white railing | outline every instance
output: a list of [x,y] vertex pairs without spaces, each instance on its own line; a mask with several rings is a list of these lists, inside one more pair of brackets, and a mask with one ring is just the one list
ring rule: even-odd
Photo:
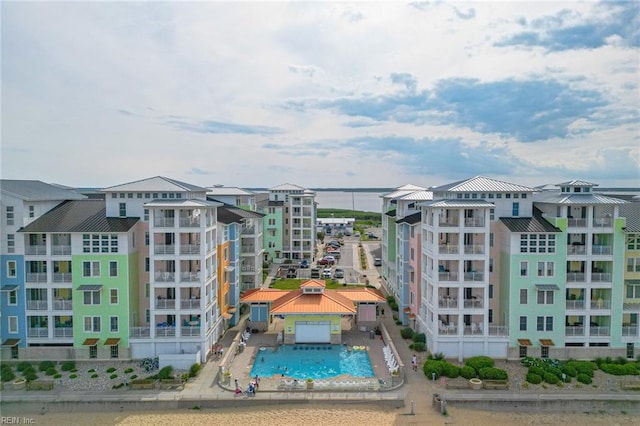
[[199,217],[181,217],[179,222],[181,227],[200,227],[200,221]]
[[581,272],[568,272],[566,276],[566,281],[569,282],[585,282],[585,273]]
[[609,300],[591,300],[590,305],[592,310],[593,309],[610,309],[611,305],[611,301]]
[[576,227],[583,228],[587,226],[587,219],[585,218],[577,218],[579,219],[573,218],[568,218],[568,228],[572,228]]
[[439,272],[439,281],[457,281],[458,279],[458,272]]
[[59,337],[72,338],[73,336],[73,327],[57,327],[55,328],[54,329],[54,337]]
[[71,246],[69,245],[53,245],[52,248],[52,255],[71,255]]
[[459,224],[458,220],[446,220],[442,221],[439,221],[438,226],[441,227],[458,227],[459,225]]
[[29,245],[25,247],[25,254],[30,255],[46,255],[47,250],[46,249],[46,245]]
[[459,246],[456,244],[440,244],[438,247],[438,252],[441,254],[457,254],[459,251]]
[[181,245],[180,248],[180,254],[199,254],[200,252],[201,245],[191,244],[189,245]]
[[631,326],[623,326],[622,329],[622,335],[625,336],[638,336],[638,332],[639,328],[636,324]]
[[592,248],[592,254],[595,255],[611,255],[612,253],[612,246],[606,245],[593,245]]
[[565,336],[584,336],[585,334],[585,327],[581,326],[565,326]]
[[156,271],[154,275],[155,277],[155,281],[160,282],[175,282],[175,273],[172,272],[168,272]]
[[175,218],[169,218],[158,217],[154,218],[154,226],[157,227],[174,227],[175,222]]
[[53,305],[53,309],[56,310],[72,310],[73,308],[73,304],[72,300],[54,300]]
[[464,308],[482,308],[483,306],[483,300],[481,299],[464,299]]
[[58,273],[54,272],[53,275],[53,282],[72,282],[72,273]]
[[155,308],[158,309],[175,309],[175,299],[157,299],[155,304]]
[[593,222],[593,226],[596,227],[611,227],[613,224],[613,220],[614,219],[605,217],[603,218],[594,218]]
[[567,251],[568,255],[585,255],[586,253],[586,246],[584,245],[567,245]]
[[27,273],[26,276],[26,281],[29,282],[46,282],[47,280],[47,273],[45,272],[41,272],[39,273]]
[[465,254],[484,254],[485,250],[484,249],[484,245],[480,245],[477,244],[473,245],[466,245],[464,246],[464,250]]
[[453,298],[449,297],[443,297],[439,299],[439,307],[442,308],[457,308],[458,306],[458,302],[456,298],[454,296]]
[[566,303],[566,309],[571,310],[581,310],[585,308],[585,301],[583,300],[567,300]]
[[482,272],[465,272],[464,275],[464,281],[483,281],[484,277],[484,273]]
[[610,327],[606,326],[591,326],[590,329],[590,336],[609,336],[610,334]]
[[592,272],[591,277],[591,281],[594,282],[611,282],[612,280],[612,274],[608,273]]
[[47,310],[48,308],[48,304],[47,300],[27,300],[27,309],[32,310]]
[[174,254],[175,252],[175,245],[168,245],[165,244],[161,245],[154,245],[154,253],[157,254]]
[[155,331],[156,337],[174,337],[176,334],[176,328],[172,326],[172,327],[167,326],[165,327],[156,327]]
[[488,327],[489,331],[488,333],[489,335],[498,336],[508,336],[509,334],[508,326],[490,326]]
[[44,338],[48,337],[48,328],[46,327],[29,327],[28,330],[28,337],[41,338],[45,337]]
[[200,281],[200,273],[196,272],[181,272],[180,275],[180,281],[183,282],[196,282]]
[[485,222],[483,217],[474,217],[472,218],[465,218],[464,221],[466,227],[484,227]]
[[251,235],[255,233],[255,227],[246,227],[241,230],[241,234],[247,235]]
[[200,300],[199,298],[197,299],[181,299],[180,305],[182,309],[199,309],[200,307]]
[[131,327],[130,330],[130,338],[150,338],[150,328],[148,327]]
[[186,337],[199,337],[200,333],[201,327],[197,326],[193,326],[189,327],[181,327],[181,336]]

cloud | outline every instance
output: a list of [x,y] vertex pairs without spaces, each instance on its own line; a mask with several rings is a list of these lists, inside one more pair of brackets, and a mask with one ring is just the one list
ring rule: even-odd
[[476,16],[476,12],[474,8],[470,8],[465,12],[459,11],[461,10],[454,6],[453,8],[455,13],[460,19],[467,20],[472,19]]
[[395,84],[401,84],[405,85],[405,86],[408,91],[415,92],[417,85],[417,80],[412,74],[408,73],[393,73],[390,75],[391,81]]
[[173,118],[168,118],[162,121],[165,124],[183,130],[200,133],[221,134],[245,134],[252,135],[256,134],[265,136],[277,134],[283,131],[275,127],[256,125],[247,125],[229,122],[224,122],[211,120],[195,121],[188,121],[183,119]]
[[213,175],[217,173],[214,171],[209,170],[205,170],[198,168],[194,167],[190,169],[185,173],[192,175]]

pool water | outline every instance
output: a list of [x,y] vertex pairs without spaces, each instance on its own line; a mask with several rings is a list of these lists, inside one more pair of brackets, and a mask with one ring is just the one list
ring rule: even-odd
[[323,379],[346,375],[354,377],[374,377],[374,372],[367,351],[362,349],[352,350],[347,350],[347,346],[341,345],[295,344],[297,345],[282,345],[278,347],[277,351],[272,348],[261,348],[256,357],[251,373],[251,377],[258,375],[264,377],[284,375],[289,378],[295,378],[301,380],[308,378]]

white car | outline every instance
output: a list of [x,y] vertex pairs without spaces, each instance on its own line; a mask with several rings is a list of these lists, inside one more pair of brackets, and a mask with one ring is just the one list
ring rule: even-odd
[[322,274],[323,278],[331,278],[332,274],[332,272],[331,268],[325,268]]

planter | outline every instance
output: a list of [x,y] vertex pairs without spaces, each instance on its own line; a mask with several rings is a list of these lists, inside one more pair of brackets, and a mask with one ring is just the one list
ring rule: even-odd
[[14,390],[22,390],[26,388],[26,379],[22,378],[18,378],[20,379],[17,379],[12,382],[12,386]]
[[314,382],[312,381],[307,381],[306,384],[306,388],[309,390],[313,389],[314,386]]
[[473,378],[469,380],[470,388],[473,389],[477,390],[482,389],[482,380],[475,378]]

